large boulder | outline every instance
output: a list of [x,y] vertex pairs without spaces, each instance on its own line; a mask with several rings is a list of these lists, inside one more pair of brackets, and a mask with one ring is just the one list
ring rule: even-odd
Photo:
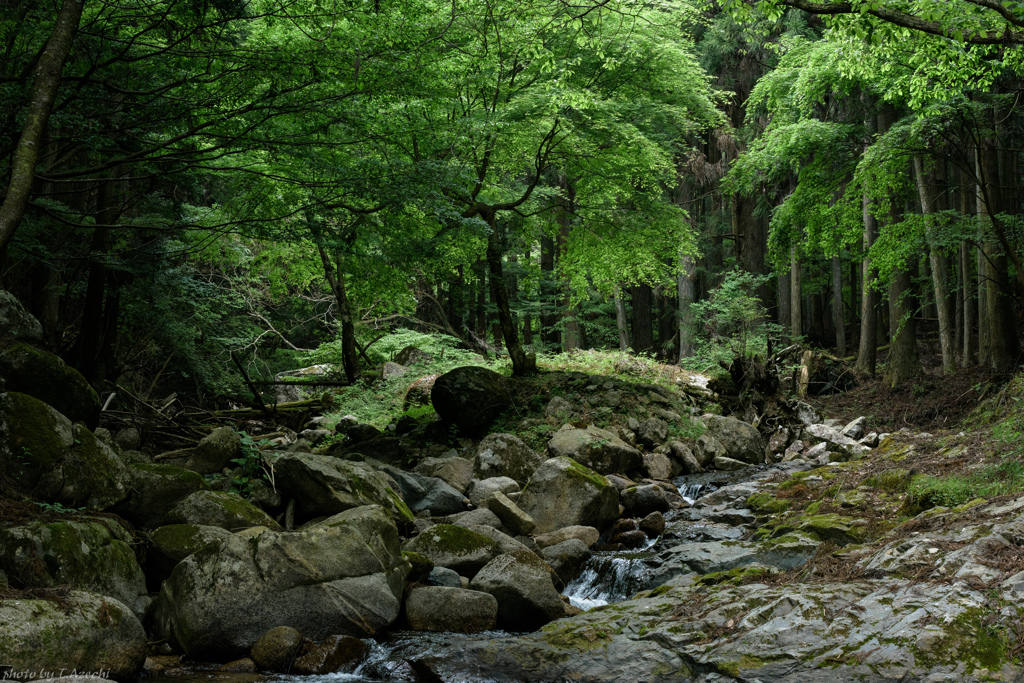
[[232,466],[232,460],[239,458],[241,454],[241,438],[239,434],[229,427],[222,427],[214,430],[200,441],[187,463],[186,467],[202,474],[214,474]]
[[497,619],[498,603],[494,596],[486,592],[441,586],[429,586],[414,589],[408,594],[405,605],[406,617],[410,627],[415,630],[472,633],[488,630],[494,627]]
[[506,378],[488,369],[477,366],[464,366],[452,370],[437,378],[431,391],[431,401],[437,414],[447,423],[455,424],[463,434],[470,436],[482,435],[496,418],[513,403]]
[[149,585],[158,591],[162,582],[168,578],[176,565],[190,555],[200,550],[210,543],[230,536],[230,532],[218,526],[207,526],[195,524],[172,524],[159,527],[150,534],[150,545],[146,553],[145,568]]
[[172,465],[160,464],[138,463],[128,467],[130,482],[130,493],[127,499],[114,510],[138,527],[154,528],[168,524],[168,513],[178,501],[195,492],[205,490],[209,488],[202,476],[190,470]]
[[541,550],[541,555],[553,569],[563,585],[567,585],[581,573],[593,553],[585,542],[576,538],[572,538],[546,547]]
[[441,479],[460,492],[465,493],[468,489],[472,482],[474,469],[472,461],[459,457],[432,458],[427,457],[417,464],[414,472]]
[[743,421],[730,417],[713,415],[705,418],[708,434],[716,439],[725,448],[727,457],[750,464],[762,464],[765,460],[765,444],[760,434],[755,427]]
[[470,584],[470,589],[489,593],[496,598],[498,607],[498,625],[510,630],[531,630],[565,615],[564,606],[552,580],[553,572],[549,565],[532,552],[517,551],[500,555],[492,560],[476,574]]
[[9,291],[0,289],[0,341],[24,341],[37,344],[43,340],[43,331],[40,322],[26,311],[18,299]]
[[390,478],[361,463],[340,460],[332,457],[305,453],[288,453],[275,461],[275,479],[278,489],[284,494],[296,499],[300,511],[310,517],[333,515],[346,510],[367,505],[378,505],[391,512],[397,520],[413,521],[413,514],[397,492],[392,489]]
[[98,425],[101,405],[98,394],[81,374],[54,354],[34,347],[19,341],[0,352],[0,378],[5,379],[6,389],[31,395],[49,405],[73,422],[81,421],[90,429],[95,429]]
[[521,489],[520,485],[514,480],[508,477],[492,477],[487,479],[475,481],[466,492],[471,503],[476,506],[482,506],[489,497],[495,493],[499,492],[505,494],[519,492]]
[[13,673],[39,672],[35,676],[57,676],[61,672],[103,672],[103,676],[122,681],[136,681],[146,658],[147,643],[145,630],[130,609],[115,599],[83,591],[71,591],[61,602],[39,599],[0,600],[0,662],[10,667]]
[[445,515],[458,513],[465,509],[465,496],[442,479],[403,471],[393,467],[386,466],[381,469],[392,478],[398,486],[400,494],[413,513],[417,514],[429,510],[432,515]]
[[236,494],[226,492],[203,490],[191,494],[179,500],[167,514],[168,521],[174,524],[190,524],[220,527],[232,532],[259,526],[278,531],[282,530],[279,524],[266,513]]
[[641,454],[634,448],[628,445],[612,432],[590,425],[583,429],[567,424],[554,434],[546,447],[551,458],[568,457],[601,474],[621,473],[640,469],[643,463]]
[[667,512],[670,508],[670,503],[664,490],[657,484],[644,484],[644,485],[628,487],[620,493],[620,499],[627,513],[633,517],[642,518],[653,512]]
[[445,524],[440,524],[430,527],[405,544],[405,550],[422,554],[429,558],[435,566],[448,568],[470,578],[492,559],[502,552],[499,544],[487,536],[460,526]]
[[522,485],[545,460],[517,437],[511,434],[495,433],[485,437],[477,447],[473,462],[473,473],[479,480],[494,477],[509,477]]
[[605,528],[618,518],[618,491],[606,478],[572,459],[565,457],[557,457],[548,460],[535,472],[526,489],[516,501],[518,506],[535,520],[535,533],[547,533],[563,527],[578,525]]
[[431,395],[434,384],[441,375],[433,374],[418,378],[410,384],[403,399],[403,409],[407,409],[414,406],[427,405],[431,403]]
[[251,658],[260,669],[283,673],[287,673],[293,661],[302,651],[304,639],[299,630],[289,626],[278,626],[270,629],[261,636],[252,647]]
[[165,638],[192,658],[231,659],[246,655],[258,638],[274,626],[292,626],[314,641],[330,635],[371,636],[388,627],[398,617],[408,563],[402,558],[398,531],[389,514],[379,506],[363,506],[340,513],[301,532],[248,531],[214,542],[182,561],[164,584],[153,611],[153,626],[159,638]]
[[47,404],[29,395],[15,392],[0,393],[0,469],[12,479],[16,487],[38,499],[71,507],[86,507],[94,509],[106,509],[125,499],[128,494],[129,471],[113,450],[80,425],[73,425],[69,419]]
[[63,585],[109,597],[121,602],[141,617],[145,607],[143,599],[147,594],[145,578],[132,547],[133,539],[125,529],[113,519],[104,517],[87,520],[79,519],[48,522],[36,521],[23,525],[0,529],[0,570],[26,588],[50,587]]

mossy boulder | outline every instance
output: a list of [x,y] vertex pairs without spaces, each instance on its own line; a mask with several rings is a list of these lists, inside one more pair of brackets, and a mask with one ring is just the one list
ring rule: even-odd
[[415,630],[473,633],[492,629],[496,624],[498,608],[497,600],[489,593],[459,588],[439,586],[427,586],[414,589],[408,595],[405,606],[406,618],[410,627]]
[[331,635],[372,636],[391,625],[397,617],[409,564],[402,558],[398,531],[390,515],[381,506],[364,506],[340,513],[299,532],[288,533],[254,529],[211,542],[178,564],[164,585],[152,611],[154,631],[194,659],[228,660],[246,655],[260,636],[274,626],[292,626],[314,641]]
[[91,520],[81,519],[46,522],[36,521],[25,525],[0,529],[0,567],[16,585],[32,588],[64,585],[114,598],[141,615],[145,608],[139,599],[146,595],[145,577],[133,550],[131,537],[123,527],[110,518],[96,518]]
[[167,520],[174,524],[191,524],[220,527],[232,532],[259,526],[278,531],[282,530],[281,526],[266,513],[236,494],[218,491],[201,490],[188,495],[177,502],[167,514]]
[[547,460],[532,476],[526,488],[516,502],[519,507],[535,521],[535,533],[543,534],[564,527],[579,525],[605,529],[619,516],[619,495],[617,489],[603,476],[568,457],[558,457]]
[[74,422],[82,421],[90,430],[98,426],[100,410],[99,396],[81,373],[66,364],[60,357],[22,342],[18,342],[0,351],[0,375],[5,381],[7,390],[25,393],[44,402]]
[[867,534],[866,523],[862,520],[835,514],[821,514],[809,516],[800,520],[797,529],[822,541],[831,541],[840,546],[865,542]]
[[483,435],[494,420],[512,404],[508,379],[489,369],[477,366],[464,366],[452,370],[435,379],[431,392],[431,402],[438,416],[445,422],[456,425],[462,433],[471,437]]
[[114,510],[138,527],[155,528],[169,523],[168,512],[178,501],[195,492],[210,489],[201,475],[190,470],[171,465],[139,463],[128,467],[131,486],[128,498]]
[[447,524],[438,524],[429,528],[405,544],[405,550],[421,554],[429,558],[435,566],[449,568],[464,576],[471,578],[488,562],[502,552],[498,542],[480,533],[458,526]]
[[150,535],[151,542],[146,555],[145,570],[149,586],[158,591],[160,586],[171,574],[175,566],[187,557],[203,548],[209,543],[226,538],[231,532],[221,527],[195,524],[172,524],[157,528]]
[[511,434],[495,433],[487,436],[478,444],[473,461],[473,475],[481,480],[493,477],[508,477],[521,484],[525,483],[545,460],[517,437]]
[[553,581],[554,574],[550,566],[536,555],[528,551],[518,551],[500,555],[483,567],[470,583],[470,589],[492,594],[497,602],[498,625],[511,630],[531,630],[565,615],[564,607]]
[[0,662],[11,667],[12,672],[37,672],[44,677],[54,677],[76,670],[80,672],[102,672],[111,678],[122,681],[135,681],[146,659],[146,634],[141,624],[128,607],[111,598],[83,591],[72,591],[63,603],[39,599],[0,600]]
[[9,291],[0,289],[0,341],[23,341],[37,344],[43,340],[43,332],[42,327],[38,320],[26,311],[19,300]]
[[568,457],[601,474],[623,473],[640,469],[643,464],[643,458],[637,450],[620,439],[616,434],[592,425],[581,428],[566,424],[554,434],[547,444],[548,455],[553,458]]
[[252,659],[260,669],[283,673],[288,673],[293,660],[301,653],[303,642],[303,637],[300,631],[290,626],[278,626],[270,629],[261,636],[252,647],[251,654]]
[[229,427],[222,427],[214,430],[200,441],[187,462],[186,467],[202,474],[213,474],[221,472],[225,467],[232,467],[232,460],[239,458],[241,454],[241,436]]

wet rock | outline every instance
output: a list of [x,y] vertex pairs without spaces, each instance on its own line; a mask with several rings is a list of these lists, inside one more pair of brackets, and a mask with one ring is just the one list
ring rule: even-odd
[[421,474],[442,479],[458,492],[465,493],[471,484],[473,477],[473,463],[465,458],[457,457],[447,457],[445,458],[426,458],[417,465],[414,471]]
[[277,531],[282,530],[281,526],[272,518],[264,512],[236,494],[216,491],[196,491],[177,502],[167,514],[167,520],[173,524],[189,524],[220,527],[231,532],[258,526]]
[[351,673],[366,659],[370,651],[369,646],[360,639],[350,636],[333,635],[317,642],[305,641],[300,655],[293,661],[290,672],[299,675],[320,675],[332,673]]
[[480,533],[458,526],[438,524],[423,532],[405,544],[405,549],[425,555],[437,566],[449,568],[464,576],[471,577],[500,552],[500,545],[489,537]]
[[34,347],[21,341],[0,350],[0,377],[4,378],[6,390],[12,392],[20,392],[42,401],[73,422],[83,422],[88,429],[95,429],[99,424],[100,407],[99,396],[82,374],[68,365],[57,355]]
[[136,526],[146,528],[154,528],[168,524],[168,513],[178,501],[198,491],[210,490],[204,478],[196,472],[176,466],[160,464],[138,463],[128,467],[130,490],[127,500],[115,507],[115,511]]
[[652,512],[666,512],[671,508],[668,499],[660,485],[653,484],[636,486],[625,489],[620,495],[620,501],[629,515],[636,517],[644,517]]
[[577,539],[583,542],[587,547],[591,547],[597,543],[600,537],[600,533],[595,527],[575,525],[576,526],[569,526],[550,532],[535,536],[534,539],[539,548],[543,549],[549,546],[558,544],[570,539]]
[[750,463],[723,456],[716,456],[712,463],[713,468],[722,471],[738,471],[750,467]]
[[520,491],[520,485],[514,480],[508,477],[493,477],[486,479],[477,481],[472,484],[467,493],[467,495],[472,504],[479,507],[492,495],[497,492],[508,494]]
[[510,434],[494,433],[485,437],[477,447],[473,462],[473,474],[480,479],[487,479],[493,477],[508,477],[520,484],[524,484],[543,462],[543,458],[531,449],[519,438]]
[[241,658],[222,665],[216,668],[215,671],[225,673],[254,674],[259,670],[255,662],[250,658]]
[[645,532],[648,537],[653,538],[659,536],[664,532],[666,524],[664,517],[660,511],[653,511],[642,519],[639,524],[639,529]]
[[611,535],[609,539],[609,546],[618,546],[624,549],[637,549],[645,546],[647,542],[647,537],[645,533],[638,529],[632,529]]
[[704,420],[708,429],[708,433],[724,446],[726,453],[729,458],[751,464],[760,464],[764,462],[765,445],[757,429],[745,422],[729,417],[711,415]]
[[496,623],[498,611],[498,601],[494,596],[486,592],[449,587],[431,586],[414,589],[407,595],[405,608],[407,621],[413,630],[473,633],[492,629]]
[[232,466],[232,460],[239,458],[241,454],[241,439],[239,434],[229,427],[222,427],[215,430],[201,440],[188,461],[187,468],[202,474],[212,474],[221,472],[224,468]]
[[567,585],[580,574],[592,554],[587,544],[578,539],[568,539],[557,544],[545,547],[541,551],[541,556],[545,559],[555,572],[562,584]]
[[570,458],[558,457],[546,461],[534,474],[517,503],[520,508],[534,519],[537,533],[545,533],[567,526],[579,525],[603,528],[618,517],[618,492],[607,479]]
[[471,589],[489,593],[496,598],[498,606],[498,623],[501,627],[512,630],[531,630],[564,615],[561,599],[552,581],[553,571],[547,564],[533,553],[520,551],[497,556],[477,573],[469,585]]
[[445,515],[458,513],[465,509],[463,494],[452,487],[441,479],[407,472],[390,466],[386,466],[380,469],[390,476],[398,485],[402,498],[414,514],[420,513],[429,510],[432,515]]
[[431,400],[436,412],[445,422],[457,425],[461,433],[472,437],[484,434],[492,422],[507,408],[512,404],[506,378],[488,369],[477,366],[466,366],[451,370],[437,378],[431,392]]
[[287,626],[279,626],[267,630],[254,644],[251,651],[251,658],[261,669],[281,673],[289,672],[292,662],[299,654],[303,646],[303,636],[297,629]]
[[630,471],[639,469],[643,463],[641,454],[623,441],[612,432],[590,425],[582,429],[567,424],[554,434],[546,447],[551,458],[568,457],[601,474],[607,474]]

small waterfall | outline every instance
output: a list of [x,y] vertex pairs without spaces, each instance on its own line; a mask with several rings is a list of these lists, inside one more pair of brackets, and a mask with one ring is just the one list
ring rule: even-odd
[[705,483],[685,483],[678,487],[678,492],[687,504],[693,505],[697,499],[703,495],[703,490],[707,487]]
[[585,610],[595,607],[625,600],[641,589],[650,574],[650,570],[645,561],[651,556],[647,553],[634,553],[626,554],[618,553],[614,555],[601,553],[592,556],[582,573],[565,588],[565,594],[574,606]]

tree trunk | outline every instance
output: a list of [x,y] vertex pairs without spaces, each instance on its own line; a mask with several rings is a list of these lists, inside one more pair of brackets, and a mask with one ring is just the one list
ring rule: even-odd
[[521,344],[511,309],[507,286],[502,264],[501,241],[494,214],[485,217],[491,229],[488,237],[486,257],[490,278],[490,287],[492,298],[496,305],[499,324],[506,348],[512,362],[514,375],[521,376],[537,371],[535,356],[526,354]]
[[540,278],[540,334],[542,343],[547,346],[554,346],[560,343],[559,333],[556,328],[558,322],[557,309],[557,299],[558,285],[555,276],[555,241],[550,235],[541,236],[540,265],[541,269]]
[[[875,275],[869,254],[877,233],[877,220],[871,210],[872,203],[866,193],[862,200],[863,221],[864,225],[863,240],[864,258],[861,271],[861,322],[856,370],[861,374],[874,375],[876,368],[878,327],[877,322],[877,294],[874,287]],[[865,121],[869,134],[876,132],[876,116],[866,116]]]
[[833,298],[832,297],[833,319],[838,356],[845,357],[847,352],[846,345],[846,333],[844,319],[844,304],[842,282],[842,265],[840,257],[836,255],[832,260]]
[[487,320],[486,309],[487,287],[487,279],[484,260],[478,260],[474,266],[474,270],[477,276],[478,283],[476,289],[475,314],[475,324],[476,334],[483,343],[486,343],[486,334]]
[[889,287],[889,326],[892,334],[888,359],[884,379],[887,384],[894,388],[902,382],[917,376],[921,370],[918,356],[912,292],[912,284],[909,272],[904,269],[897,274]]
[[644,352],[650,352],[653,346],[652,293],[650,285],[643,283],[631,287],[632,305],[632,320],[634,349],[637,353]]
[[791,248],[791,273],[790,277],[791,289],[791,303],[790,307],[791,323],[791,330],[794,338],[798,338],[803,335],[802,316],[802,289],[801,266],[798,255],[798,246],[794,244]]
[[972,274],[973,267],[970,241],[965,241],[961,243],[960,256],[960,266],[963,283],[963,337],[961,362],[964,367],[974,365],[976,351],[973,330],[975,319],[975,303],[976,299],[975,284]]
[[25,123],[11,162],[11,178],[0,211],[0,254],[4,253],[23,217],[31,195],[39,153],[46,135],[48,121],[59,87],[64,66],[77,33],[85,0],[63,0],[57,20],[33,73],[33,81],[25,116]]
[[620,351],[627,351],[629,348],[629,339],[627,319],[624,301],[621,294],[621,285],[615,284],[613,292],[615,309],[616,311],[616,320]]
[[344,279],[343,260],[340,251],[335,250],[334,260],[332,259],[321,237],[314,231],[315,240],[328,283],[334,295],[338,308],[338,318],[341,322],[342,342],[342,360],[347,380],[353,384],[361,378],[361,371],[356,346],[354,327],[354,321]]
[[694,323],[691,307],[695,302],[696,262],[693,256],[683,255],[681,259],[681,270],[678,280],[679,304],[679,360],[692,356],[694,352]]
[[926,240],[929,246],[929,259],[934,295],[936,313],[938,320],[943,373],[952,374],[955,370],[954,325],[949,305],[948,284],[948,262],[938,243],[937,226],[934,218],[937,193],[933,174],[926,173],[920,157],[914,157],[914,166],[919,196],[925,221]]

